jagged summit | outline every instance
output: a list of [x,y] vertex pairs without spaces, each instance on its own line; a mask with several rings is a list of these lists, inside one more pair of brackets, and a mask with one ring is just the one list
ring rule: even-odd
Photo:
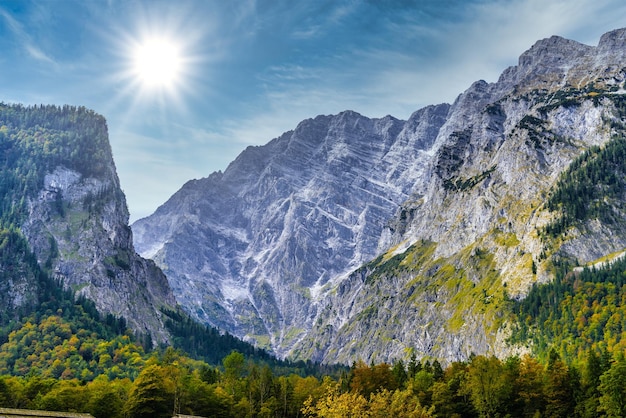
[[555,216],[543,207],[543,200],[572,159],[591,146],[607,143],[622,125],[621,103],[626,67],[622,45],[625,30],[607,33],[596,48],[555,36],[541,41],[522,54],[517,66],[506,69],[497,83],[476,82],[452,103],[418,109],[406,122],[390,117],[371,119],[351,111],[309,119],[264,146],[247,148],[224,172],[187,184],[151,216],[133,224],[136,248],[164,268],[179,301],[193,316],[273,350],[278,354],[330,362],[362,360],[390,361],[414,349],[421,355],[453,360],[475,353],[501,353],[507,350],[502,319],[493,309],[508,294],[519,298],[537,280],[550,280],[549,257],[561,249],[583,260],[626,243],[626,235],[619,230],[606,240],[596,227],[596,233],[573,235],[547,246],[539,231]]
[[541,40],[537,42],[527,51],[520,56],[518,66],[525,69],[530,68],[535,71],[543,71],[547,72],[562,68],[575,59],[587,55],[594,50],[594,47],[588,46],[575,41],[563,38],[559,36],[554,36]]
[[626,53],[626,28],[621,28],[606,33],[602,35],[599,42],[598,49],[600,53],[610,54],[614,54],[617,56],[624,56]]
[[[506,85],[507,89],[516,86],[519,91],[531,88],[562,88],[568,86],[580,87],[591,80],[602,81],[602,72],[613,72],[612,66],[622,63],[626,54],[626,29],[619,29],[607,33],[602,36],[597,47],[587,45],[571,40],[556,36],[537,41],[531,48],[520,56],[518,65],[505,70],[497,83]],[[561,83],[556,83],[557,79]]]
[[[187,184],[152,216],[133,225],[137,250],[163,266],[181,304],[188,306],[201,319],[262,343],[267,340],[278,351],[288,348],[310,325],[316,314],[315,298],[333,280],[355,268],[378,254],[378,241],[386,222],[419,183],[424,165],[418,162],[425,159],[450,106],[442,105],[420,111],[406,123],[391,117],[371,120],[353,111],[331,116],[321,116],[301,122],[295,129],[261,147],[248,147],[222,174]],[[283,332],[291,328],[291,336]]]

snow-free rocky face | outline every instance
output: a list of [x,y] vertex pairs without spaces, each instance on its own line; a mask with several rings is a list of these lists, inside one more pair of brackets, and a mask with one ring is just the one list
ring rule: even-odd
[[545,266],[553,254],[568,255],[584,262],[626,247],[626,230],[592,222],[551,243],[541,239],[538,232],[556,216],[543,207],[546,197],[568,164],[591,145],[600,145],[623,133],[624,116],[616,105],[626,93],[626,29],[605,34],[596,48],[558,37],[541,40],[521,56],[518,65],[505,70],[497,83],[476,82],[451,105],[445,104],[420,109],[405,122],[389,116],[374,120],[349,111],[333,116],[321,116],[301,122],[297,128],[260,147],[249,147],[224,171],[187,183],[152,215],[133,224],[136,251],[152,259],[164,270],[179,303],[194,317],[275,351],[278,355],[332,362],[387,361],[405,357],[412,348],[420,356],[451,360],[464,359],[471,353],[506,354],[518,348],[506,345],[507,325],[498,304],[506,297],[522,297],[533,282],[551,280]]
[[43,186],[37,195],[28,201],[28,216],[21,229],[40,265],[46,264],[54,278],[64,285],[93,300],[101,313],[124,317],[133,331],[150,336],[155,344],[170,340],[162,319],[161,307],[173,308],[176,303],[166,278],[154,262],[141,258],[134,250],[132,243],[132,233],[128,223],[129,216],[124,195],[120,188],[107,137],[105,133],[106,144],[99,151],[105,155],[105,167],[99,175],[86,175],[62,165],[55,166],[45,177]]

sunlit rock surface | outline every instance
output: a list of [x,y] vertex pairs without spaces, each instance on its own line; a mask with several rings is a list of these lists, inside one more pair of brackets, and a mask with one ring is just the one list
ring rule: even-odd
[[626,232],[590,222],[584,232],[576,231],[550,247],[538,233],[554,216],[541,207],[548,193],[570,161],[592,145],[601,145],[622,132],[623,116],[615,103],[623,96],[626,73],[626,30],[605,34],[596,48],[558,37],[541,40],[521,56],[518,65],[505,70],[497,83],[476,82],[451,105],[431,106],[415,112],[407,122],[392,118],[370,119],[352,112],[310,119],[264,146],[247,148],[224,172],[189,182],[152,215],[133,224],[137,251],[163,267],[179,302],[196,318],[272,349],[277,355],[331,362],[386,361],[405,357],[411,352],[448,361],[466,358],[472,353],[504,355],[523,348],[506,345],[507,325],[502,313],[505,297],[522,298],[532,283],[552,279],[545,262],[555,255],[572,257],[584,262],[626,246]]

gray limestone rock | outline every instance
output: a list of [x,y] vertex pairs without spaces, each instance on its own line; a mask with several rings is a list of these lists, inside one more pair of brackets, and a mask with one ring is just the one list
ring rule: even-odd
[[[280,356],[349,363],[357,359],[387,361],[406,356],[409,350],[448,361],[467,358],[471,353],[507,354],[516,349],[506,345],[506,327],[490,299],[505,292],[513,298],[522,298],[532,282],[550,280],[542,256],[559,252],[583,261],[624,247],[624,231],[607,232],[607,226],[590,225],[583,233],[572,233],[561,248],[548,248],[538,232],[555,216],[542,207],[546,197],[570,162],[588,147],[609,142],[624,119],[614,102],[623,96],[626,73],[626,30],[605,34],[596,48],[558,37],[540,40],[494,83],[476,82],[451,105],[430,106],[414,113],[407,122],[392,118],[370,119],[352,112],[310,119],[264,146],[247,148],[224,172],[187,183],[152,215],[133,224],[136,250],[163,268],[179,301],[192,316],[270,349]],[[414,262],[416,248],[428,248],[418,263]],[[454,285],[461,276],[464,285]]]
[[60,166],[45,176],[44,185],[36,198],[30,200],[27,221],[20,227],[41,266],[47,264],[55,279],[94,301],[99,311],[123,317],[134,331],[151,335],[154,343],[165,342],[170,339],[161,318],[161,307],[175,307],[175,300],[165,276],[153,261],[142,258],[134,251],[125,198],[120,188],[112,157],[104,175],[97,177],[85,177],[76,171]]

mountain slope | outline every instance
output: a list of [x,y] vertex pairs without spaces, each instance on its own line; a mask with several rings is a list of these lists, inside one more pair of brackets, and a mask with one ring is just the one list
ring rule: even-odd
[[[623,88],[626,64],[624,57],[625,30],[606,34],[596,49],[556,37],[539,42],[521,57],[519,66],[506,71],[496,84],[476,83],[456,101],[437,141],[441,144],[429,164],[428,190],[405,203],[391,226],[393,233],[388,245],[393,250],[376,262],[353,274],[325,301],[326,311],[320,315],[314,329],[298,348],[299,355],[325,361],[348,361],[357,355],[369,360],[402,357],[408,351],[415,350],[419,356],[430,356],[450,361],[466,358],[472,353],[506,354],[524,348],[508,346],[509,297],[523,298],[532,282],[551,280],[554,274],[554,263],[564,258],[586,262],[626,247],[626,231],[619,223],[605,224],[596,219],[589,219],[557,236],[546,236],[545,229],[561,216],[544,205],[560,175],[574,158],[590,147],[609,143],[624,135]],[[607,45],[615,45],[617,39],[623,42],[615,55]]]
[[[16,312],[22,307],[36,307],[41,301],[35,299],[42,281],[37,276],[44,274],[94,301],[100,312],[124,317],[135,332],[150,335],[154,342],[164,342],[169,338],[161,318],[161,307],[175,306],[175,300],[164,275],[153,262],[139,257],[132,247],[132,234],[128,224],[128,213],[113,161],[104,118],[83,108],[47,106],[29,107],[1,104],[0,109],[0,146],[3,168],[1,177],[2,197],[1,222],[8,238],[1,269],[4,286],[10,291],[4,302]],[[17,257],[23,259],[16,265],[29,274],[19,274],[15,269]],[[20,247],[13,243],[25,241]]]
[[589,218],[557,235],[546,236],[545,231],[561,215],[544,204],[561,174],[571,161],[591,146],[603,145],[624,133],[623,93],[626,74],[626,30],[606,33],[596,48],[558,37],[541,40],[521,56],[518,65],[505,70],[497,83],[476,82],[452,104],[423,108],[405,122],[388,117],[372,120],[350,112],[308,120],[265,146],[247,149],[223,172],[187,184],[151,216],[133,224],[136,248],[142,255],[153,258],[166,272],[179,301],[197,318],[269,347],[279,354],[331,362],[350,362],[356,359],[383,361],[406,356],[410,351],[447,360],[466,358],[471,352],[504,354],[513,349],[506,344],[509,297],[522,298],[533,282],[552,280],[555,259],[570,258],[585,262],[626,247],[626,232],[621,226]]
[[372,120],[352,112],[306,120],[296,128],[262,147],[249,147],[222,173],[215,173],[208,178],[189,182],[152,216],[133,224],[136,249],[145,256],[151,257],[164,269],[180,303],[201,320],[280,351],[285,350],[309,327],[316,314],[316,298],[321,288],[334,278],[340,277],[378,254],[377,242],[387,220],[420,182],[423,166],[420,162],[428,158],[427,152],[446,116],[449,105],[428,107],[417,113],[406,123],[390,117]]

